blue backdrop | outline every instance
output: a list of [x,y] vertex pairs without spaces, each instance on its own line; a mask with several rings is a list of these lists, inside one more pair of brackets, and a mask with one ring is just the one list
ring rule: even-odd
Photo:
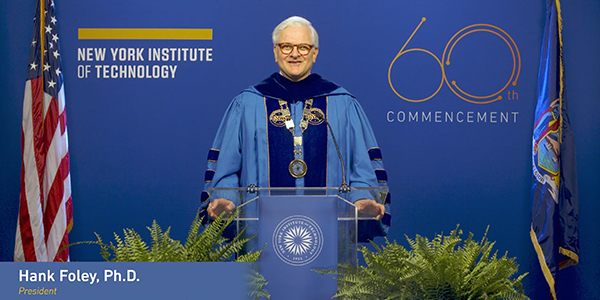
[[[344,1],[295,3],[231,1],[124,1],[56,0],[68,119],[74,211],[74,227],[70,237],[72,241],[93,240],[95,231],[107,240],[126,227],[144,233],[154,218],[163,226],[172,226],[172,237],[183,240],[199,205],[207,153],[225,108],[236,93],[278,70],[272,54],[271,31],[282,20],[294,14],[310,19],[320,34],[320,52],[313,71],[347,88],[363,104],[382,148],[392,194],[392,227],[388,238],[404,244],[404,235],[447,233],[460,223],[461,228],[480,237],[490,224],[489,239],[497,241],[496,249],[517,258],[521,272],[530,272],[525,281],[527,294],[534,299],[547,299],[548,292],[530,241],[531,136],[536,98],[537,75],[545,15],[545,1]],[[579,170],[581,250],[579,266],[562,271],[558,284],[558,298],[586,300],[598,295],[600,223],[594,214],[600,212],[597,191],[600,143],[599,103],[594,98],[599,92],[600,2],[563,0],[565,58],[571,120],[576,136]],[[19,192],[22,101],[35,0],[0,3],[1,64],[0,139],[0,260],[12,261]],[[78,39],[79,28],[211,28],[214,37],[207,40],[100,40]],[[99,248],[80,245],[71,249],[73,261],[100,261]],[[136,76],[160,78],[129,78],[132,74],[114,72],[120,68],[134,68]],[[169,55],[149,58],[160,49]],[[187,56],[190,50],[197,54],[196,61]]]

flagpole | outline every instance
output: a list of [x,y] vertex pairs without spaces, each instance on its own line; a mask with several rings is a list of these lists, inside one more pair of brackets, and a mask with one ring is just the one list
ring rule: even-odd
[[[45,48],[45,0],[40,0],[40,36],[41,66],[40,64],[41,72],[41,77],[40,75],[42,86],[42,99],[41,103],[42,107],[41,112],[42,110],[42,120],[46,119],[45,118],[44,103],[44,70]],[[42,121],[42,134],[45,130],[45,122]]]
[[559,122],[560,122],[558,138],[559,136],[559,142],[562,143],[562,136],[563,119],[562,115],[563,109],[562,111],[563,101],[563,88],[564,90],[563,82],[564,78],[563,77],[564,72],[563,65],[563,50],[562,27],[562,21],[560,0],[555,0],[556,11],[557,15],[557,32],[559,44],[558,50],[559,62],[559,106],[560,118]]

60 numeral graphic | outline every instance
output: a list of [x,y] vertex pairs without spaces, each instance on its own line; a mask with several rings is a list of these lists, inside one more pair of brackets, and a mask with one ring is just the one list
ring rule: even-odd
[[[407,45],[419,29],[426,20],[423,16],[419,24],[405,43],[391,63],[388,70],[388,79],[390,87],[398,97],[410,102],[423,102],[428,100],[435,96],[440,90],[445,82],[455,95],[468,102],[478,104],[487,104],[502,99],[501,93],[511,84],[515,86],[519,77],[521,66],[521,57],[517,46],[512,37],[503,30],[493,25],[487,24],[475,24],[465,27],[456,33],[448,42],[443,53],[442,60],[428,50],[420,48],[415,48],[405,49]],[[451,62],[450,57],[454,48],[458,42],[466,36],[476,32],[488,32],[496,35],[502,39],[510,49],[512,56],[512,72],[510,77],[504,86],[496,92],[486,95],[474,95],[460,88],[458,84],[455,80],[449,80],[446,74],[445,65],[449,66]],[[435,59],[439,64],[442,74],[439,86],[436,91],[429,96],[421,99],[410,99],[400,94],[394,87],[391,77],[392,68],[399,57],[412,51],[422,52],[426,53]]]

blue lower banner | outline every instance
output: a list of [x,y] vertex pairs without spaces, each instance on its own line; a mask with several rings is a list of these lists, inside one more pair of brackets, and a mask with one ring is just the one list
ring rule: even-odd
[[142,262],[138,263],[116,262],[19,263],[13,262],[0,262],[0,291],[2,299],[25,299],[35,296],[50,297],[56,299],[224,299],[246,299],[245,275],[250,268],[250,263],[218,262],[183,263],[175,262]]

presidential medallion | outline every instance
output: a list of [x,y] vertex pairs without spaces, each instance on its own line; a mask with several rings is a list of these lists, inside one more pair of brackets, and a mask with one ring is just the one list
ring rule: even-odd
[[307,166],[305,162],[303,160],[299,159],[294,159],[289,165],[289,171],[292,176],[296,178],[300,178],[304,176],[307,172]]

